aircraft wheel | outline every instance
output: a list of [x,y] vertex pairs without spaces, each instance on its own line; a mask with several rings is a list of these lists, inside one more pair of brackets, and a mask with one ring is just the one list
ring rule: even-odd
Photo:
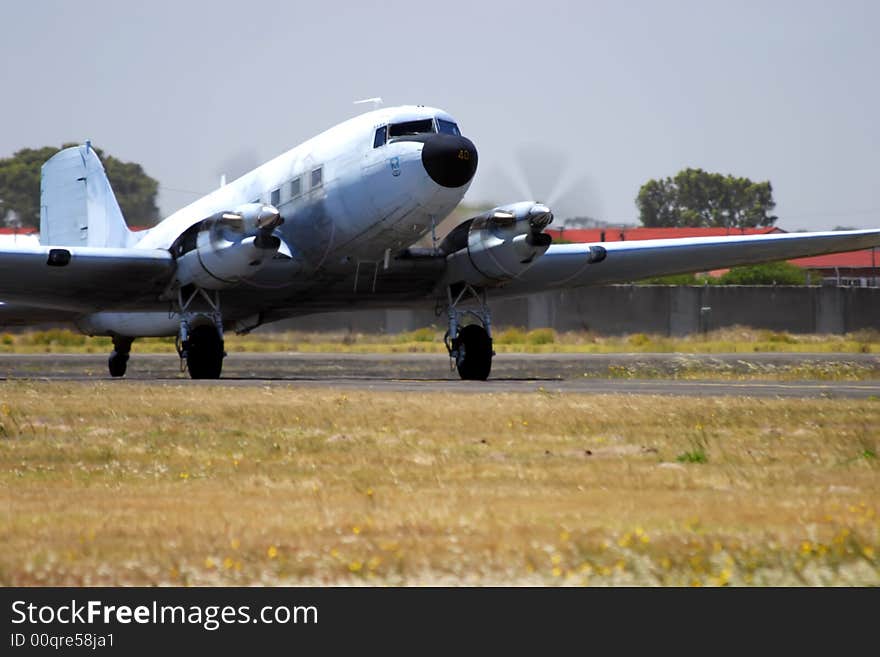
[[483,327],[477,324],[471,324],[462,328],[459,332],[456,342],[460,354],[457,361],[457,367],[461,380],[486,380],[490,374],[493,354],[492,341],[487,332]]
[[224,354],[224,343],[215,327],[211,325],[201,325],[192,330],[185,346],[187,366],[192,379],[218,379],[221,373]]
[[110,355],[108,361],[109,372],[112,377],[121,377],[125,375],[128,361],[129,359],[129,354],[124,352],[122,353],[113,350]]

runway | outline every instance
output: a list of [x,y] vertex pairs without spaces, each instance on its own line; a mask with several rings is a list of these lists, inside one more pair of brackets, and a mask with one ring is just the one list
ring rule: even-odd
[[[180,370],[176,354],[133,354],[125,379],[111,379],[106,370],[106,354],[64,354],[0,355],[0,377],[5,380],[94,381],[106,380],[126,386],[126,382],[204,386],[283,386],[326,387],[354,390],[421,392],[527,392],[601,394],[648,394],[698,396],[730,395],[760,397],[880,398],[880,357],[870,354],[601,354],[499,354],[494,360],[491,380],[484,382],[461,382],[444,354],[321,354],[287,352],[230,354],[224,363],[223,378],[217,381],[193,381]],[[856,369],[868,373],[867,380],[853,381],[795,380],[713,380],[713,373],[738,376],[771,375],[792,367],[811,368],[816,371],[832,367]],[[681,376],[688,372],[699,372],[699,378]]]

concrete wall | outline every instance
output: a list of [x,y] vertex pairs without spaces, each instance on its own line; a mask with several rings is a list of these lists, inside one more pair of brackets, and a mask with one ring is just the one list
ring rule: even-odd
[[[749,286],[651,286],[617,285],[550,292],[517,299],[490,301],[495,327],[553,328],[560,331],[589,330],[602,334],[622,334],[640,332],[668,335],[683,335],[735,325],[799,333],[844,333],[866,328],[880,329],[880,289],[859,287]],[[444,327],[445,317],[436,317],[427,304],[424,310],[357,311],[314,315],[271,324],[265,330],[283,330],[377,332],[396,333],[432,325]]]

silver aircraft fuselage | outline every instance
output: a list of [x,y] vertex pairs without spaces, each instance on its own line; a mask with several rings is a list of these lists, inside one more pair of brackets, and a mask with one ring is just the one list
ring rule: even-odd
[[[369,305],[379,270],[386,267],[390,257],[417,241],[454,210],[468,189],[476,167],[476,150],[466,137],[439,134],[392,137],[386,133],[382,143],[377,143],[377,133],[382,127],[430,121],[458,127],[454,118],[442,110],[423,106],[404,106],[374,110],[334,126],[176,212],[148,231],[132,234],[136,239],[129,246],[139,249],[168,249],[186,230],[215,213],[254,201],[276,206],[285,220],[279,229],[293,257],[277,258],[238,287],[223,292],[224,316],[235,329],[317,309],[342,309],[348,304]],[[160,307],[157,312],[101,312],[82,317],[77,323],[87,334],[126,333],[141,335],[175,335],[179,322]],[[436,137],[462,148],[450,157],[473,160],[469,175],[448,181],[431,169],[424,157],[427,144]],[[425,297],[426,288],[415,284],[405,298]],[[264,308],[272,308],[271,315],[262,315]]]

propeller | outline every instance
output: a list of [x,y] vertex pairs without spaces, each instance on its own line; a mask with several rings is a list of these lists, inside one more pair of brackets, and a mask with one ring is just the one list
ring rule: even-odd
[[559,220],[575,217],[599,218],[602,209],[598,191],[590,176],[578,170],[568,155],[560,149],[540,144],[529,144],[517,148],[513,157],[507,160],[499,175],[506,194],[514,193],[519,198],[533,199],[546,207],[552,208],[553,212],[544,227],[548,226],[555,216]]
[[278,209],[271,205],[256,203],[249,203],[237,207],[234,211],[221,213],[214,222],[211,231],[211,241],[214,248],[222,248],[221,240],[232,243],[244,240],[252,236],[255,248],[276,250],[287,257],[292,257],[289,248],[280,235],[277,229],[283,224],[284,220]]

